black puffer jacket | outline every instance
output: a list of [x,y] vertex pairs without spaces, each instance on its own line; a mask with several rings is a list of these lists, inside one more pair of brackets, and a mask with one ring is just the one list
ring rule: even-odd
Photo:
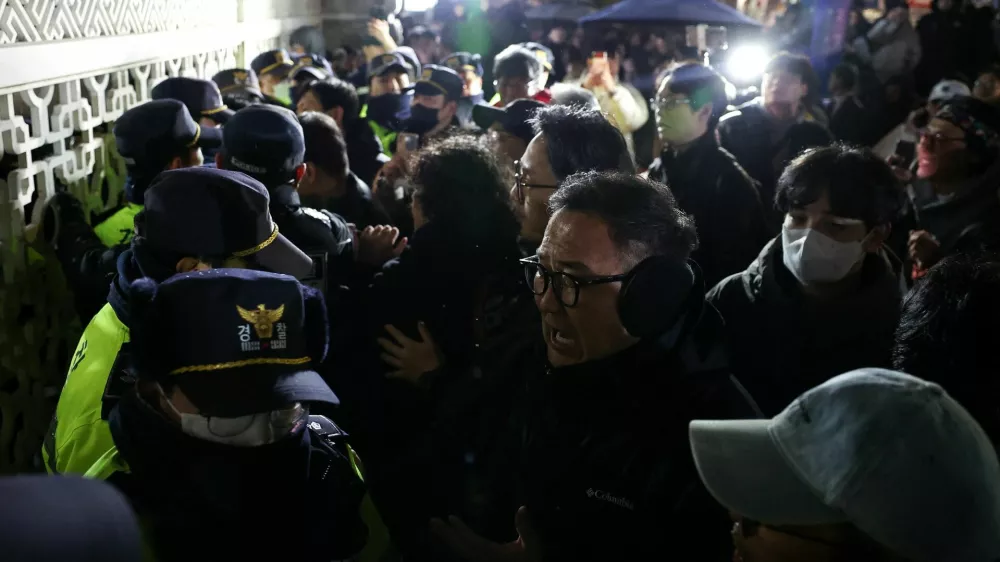
[[692,257],[702,269],[707,286],[712,286],[725,277],[742,270],[754,259],[769,237],[757,185],[729,153],[718,145],[714,135],[709,132],[679,156],[668,150],[654,161],[649,170],[649,178],[667,185],[674,194],[681,209],[693,216],[698,233],[699,247]]
[[861,367],[891,367],[890,357],[900,313],[900,285],[887,260],[882,255],[868,254],[861,273],[861,286],[853,294],[825,301],[807,298],[793,276],[783,264],[781,237],[771,241],[747,270],[723,280],[706,297],[721,313],[725,321],[733,372],[752,394],[768,417],[782,411],[797,395],[835,376]]
[[526,505],[548,562],[588,560],[651,560],[676,558],[687,560],[731,560],[730,522],[724,510],[706,492],[695,469],[688,440],[688,423],[695,419],[735,419],[759,417],[752,400],[730,374],[721,342],[721,318],[697,290],[690,300],[687,314],[667,333],[600,360],[562,368],[545,368],[543,352],[521,356],[535,362],[535,370],[521,370],[525,388],[511,422],[513,441],[498,453],[499,484],[491,489],[495,513],[486,532],[495,540],[514,539],[513,518],[518,506]]

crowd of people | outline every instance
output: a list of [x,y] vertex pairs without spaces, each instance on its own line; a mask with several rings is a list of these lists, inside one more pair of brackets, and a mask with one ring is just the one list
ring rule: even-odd
[[[758,98],[734,107],[725,77],[657,37],[631,40],[644,72],[659,69],[651,101],[629,83],[636,59],[605,36],[583,62],[574,56],[586,39],[557,27],[540,40],[452,52],[441,45],[470,38],[468,26],[403,28],[391,15],[373,14],[364,44],[327,54],[317,29],[298,29],[288,48],[261,53],[248,67],[221,71],[211,79],[168,78],[114,124],[114,137],[129,174],[121,206],[90,221],[74,196],[60,192],[47,204],[43,230],[59,256],[86,327],[73,357],[40,458],[55,485],[31,476],[0,483],[4,501],[44,523],[3,524],[1,544],[36,541],[27,553],[58,552],[61,560],[99,551],[107,560],[237,560],[279,555],[288,560],[519,561],[675,560],[769,562],[862,561],[991,562],[1000,559],[1000,416],[993,400],[998,362],[991,350],[1000,304],[1000,76],[983,61],[961,61],[980,76],[973,85],[901,48],[888,54],[882,37],[910,24],[892,7],[832,73],[826,102],[809,58],[782,51],[767,63]],[[633,133],[652,122],[656,147],[644,165]],[[934,81],[926,102],[892,110],[916,98],[913,76]],[[933,17],[946,18],[953,2],[940,0]],[[890,75],[884,58],[903,56]]]

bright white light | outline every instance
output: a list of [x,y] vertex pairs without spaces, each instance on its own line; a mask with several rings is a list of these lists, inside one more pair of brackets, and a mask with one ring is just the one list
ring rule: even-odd
[[402,9],[408,12],[424,12],[433,9],[437,2],[437,0],[400,0],[402,4]]
[[736,48],[729,54],[727,66],[730,74],[732,78],[740,82],[750,82],[760,77],[763,73],[769,58],[768,52],[762,47],[758,45],[745,45]]

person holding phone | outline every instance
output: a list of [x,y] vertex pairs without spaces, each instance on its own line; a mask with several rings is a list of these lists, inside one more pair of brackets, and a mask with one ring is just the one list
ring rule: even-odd
[[621,67],[621,57],[614,42],[610,42],[600,50],[592,53],[588,61],[588,68],[581,81],[581,86],[593,92],[597,98],[602,110],[623,134],[630,151],[634,157],[634,145],[632,134],[644,125],[649,118],[649,112],[647,104],[641,93],[631,85],[619,82],[618,78]]

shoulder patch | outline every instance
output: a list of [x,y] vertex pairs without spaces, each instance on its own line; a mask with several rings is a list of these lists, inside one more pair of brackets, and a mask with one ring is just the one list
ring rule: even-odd
[[303,213],[314,219],[322,221],[327,227],[332,227],[332,222],[329,216],[325,214],[321,211],[308,207],[300,207]]
[[349,435],[326,416],[318,415],[310,415],[308,421],[308,428],[322,437],[333,440],[340,438],[345,438]]

